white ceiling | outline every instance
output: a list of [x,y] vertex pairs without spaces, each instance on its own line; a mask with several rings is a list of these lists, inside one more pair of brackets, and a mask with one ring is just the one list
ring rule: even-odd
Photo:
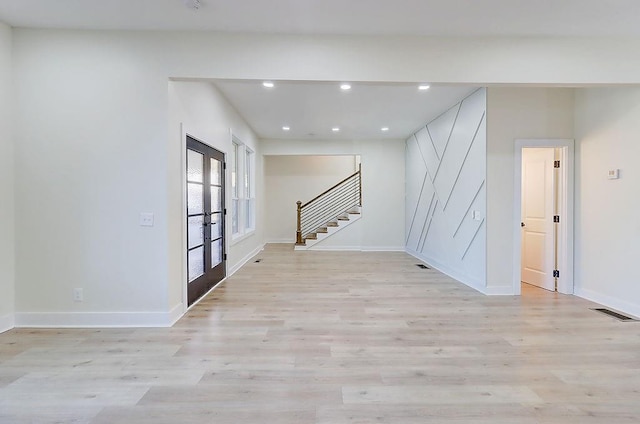
[[[136,30],[197,30],[299,34],[414,35],[449,36],[640,36],[640,0],[199,0],[202,4],[198,10],[187,8],[184,3],[194,0],[0,0],[0,21],[15,27]],[[364,84],[354,82],[350,93],[340,92],[337,82],[278,82],[273,90],[265,90],[258,81],[219,81],[213,81],[261,138],[336,139],[403,138],[472,91],[473,87],[433,87],[426,92],[418,92],[415,84]],[[331,131],[332,126],[339,126],[342,130],[338,134]],[[283,124],[292,128],[287,134],[281,130]],[[385,133],[379,131],[383,125],[391,129]]]
[[197,11],[184,6],[185,0],[0,0],[0,20],[15,27],[182,30],[322,34],[401,34],[458,36],[515,35],[640,36],[640,1],[636,0],[208,0],[200,0],[203,6]]
[[[404,139],[420,127],[462,99],[477,88],[466,86],[434,86],[424,91],[418,90],[418,84],[390,84],[352,83],[352,90],[342,91],[339,82],[311,82],[275,81],[275,88],[264,88],[261,81],[215,80],[213,82],[261,138],[306,139]],[[282,126],[290,126],[290,131],[283,131]],[[339,132],[332,132],[333,127],[341,128]],[[388,131],[382,132],[381,127],[389,127]]]

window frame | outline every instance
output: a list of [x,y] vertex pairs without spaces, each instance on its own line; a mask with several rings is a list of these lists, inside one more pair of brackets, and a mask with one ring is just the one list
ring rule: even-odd
[[238,170],[241,142],[234,137],[232,139],[232,145],[230,165],[230,170],[231,176],[230,180],[231,190],[230,189],[231,197],[231,202],[230,206],[231,212],[231,239],[236,238],[241,235],[240,232],[240,219],[238,211],[239,197],[239,189],[238,178],[239,174]]
[[255,230],[256,215],[255,200],[255,152],[238,138],[232,134],[231,171],[231,222],[231,244],[234,244],[253,234]]

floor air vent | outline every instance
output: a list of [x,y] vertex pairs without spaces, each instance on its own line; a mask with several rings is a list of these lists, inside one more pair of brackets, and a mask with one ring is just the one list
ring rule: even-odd
[[416,264],[416,266],[422,269],[430,269],[429,267],[423,264]]
[[594,308],[593,310],[600,312],[613,317],[621,321],[637,321],[637,320],[631,317],[610,310],[605,308]]

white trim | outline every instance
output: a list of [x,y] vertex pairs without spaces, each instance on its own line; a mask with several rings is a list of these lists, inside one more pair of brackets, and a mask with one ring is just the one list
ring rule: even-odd
[[265,246],[266,245],[262,244],[255,249],[250,253],[243,258],[235,265],[230,268],[227,278],[233,275],[248,262],[263,250]]
[[15,313],[15,328],[95,328],[150,327],[171,327],[182,315],[183,305],[179,304],[167,312],[37,312]]
[[230,246],[233,246],[243,241],[256,233],[255,229],[251,229],[244,233],[236,233],[236,234],[232,236],[232,238],[230,242]]
[[575,295],[585,299],[619,311],[625,314],[634,316],[636,318],[640,317],[640,305],[628,302],[587,289],[576,287],[575,291]]
[[367,252],[403,252],[405,251],[405,247],[403,246],[363,246],[360,251]]
[[182,122],[180,123],[181,141],[180,139],[181,147],[180,159],[181,167],[181,201],[182,205],[181,212],[181,227],[182,243],[181,250],[182,254],[181,269],[182,295],[183,315],[188,309],[188,295],[187,291],[188,279],[188,272],[187,268],[188,258],[188,244],[186,227],[187,219],[187,187],[186,165],[187,145],[186,141],[187,133]]
[[184,316],[185,311],[184,310],[184,305],[181,303],[179,303],[170,310],[168,314],[169,318],[169,325],[167,326],[171,327],[180,319]]
[[361,252],[363,247],[359,246],[327,246],[321,245],[323,246],[313,246],[313,249],[296,249],[299,250],[303,250],[324,251],[354,251]]
[[526,147],[539,147],[560,148],[562,152],[562,164],[560,170],[561,179],[560,184],[561,193],[565,195],[560,199],[559,212],[561,216],[559,240],[558,244],[560,277],[558,281],[558,292],[565,294],[574,294],[574,265],[573,260],[574,236],[574,139],[518,139],[515,143],[514,189],[513,242],[517,252],[514,256],[512,284],[513,284],[513,294],[521,295],[521,255],[520,251],[521,241],[521,217],[522,149]]
[[293,238],[283,239],[271,239],[267,241],[266,240],[266,244],[294,244],[295,242],[295,238],[291,237]]
[[0,316],[0,333],[13,329],[15,326],[15,318],[14,314],[5,314],[7,315]]
[[318,246],[314,246],[313,249],[308,250],[323,251],[346,251],[369,252],[404,252],[405,250],[404,246]]
[[[233,151],[237,149],[235,156],[235,164],[237,191],[237,197],[233,197],[233,189],[229,185],[229,190],[231,193],[231,201],[229,209],[231,212],[231,224],[233,220],[233,202],[237,200],[237,206],[238,232],[234,233],[232,225],[229,238],[231,245],[238,243],[254,233],[256,229],[257,211],[257,204],[253,210],[253,227],[247,227],[246,225],[248,210],[246,206],[252,199],[255,206],[255,194],[252,198],[251,190],[255,191],[256,154],[254,149],[250,147],[238,136],[234,132],[232,128],[229,128],[231,146]],[[251,156],[249,173],[250,185],[250,189],[248,194],[246,190],[245,178],[247,171],[247,158]],[[228,171],[231,172],[231,166]]]
[[405,252],[410,255],[427,264],[431,267],[445,274],[461,283],[466,285],[483,294],[488,294],[486,291],[486,283],[460,273],[459,272],[440,263],[438,261],[417,252],[409,248],[405,248]]
[[512,286],[489,286],[484,288],[483,293],[490,296],[512,296],[514,295],[513,288]]

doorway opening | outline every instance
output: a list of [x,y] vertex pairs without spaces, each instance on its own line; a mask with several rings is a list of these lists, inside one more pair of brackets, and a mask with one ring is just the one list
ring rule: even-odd
[[514,236],[515,246],[519,246],[519,253],[515,255],[513,286],[514,294],[522,294],[522,284],[547,290],[567,294],[573,294],[574,287],[573,276],[573,184],[574,140],[554,139],[543,140],[516,140],[515,157],[515,175]]

